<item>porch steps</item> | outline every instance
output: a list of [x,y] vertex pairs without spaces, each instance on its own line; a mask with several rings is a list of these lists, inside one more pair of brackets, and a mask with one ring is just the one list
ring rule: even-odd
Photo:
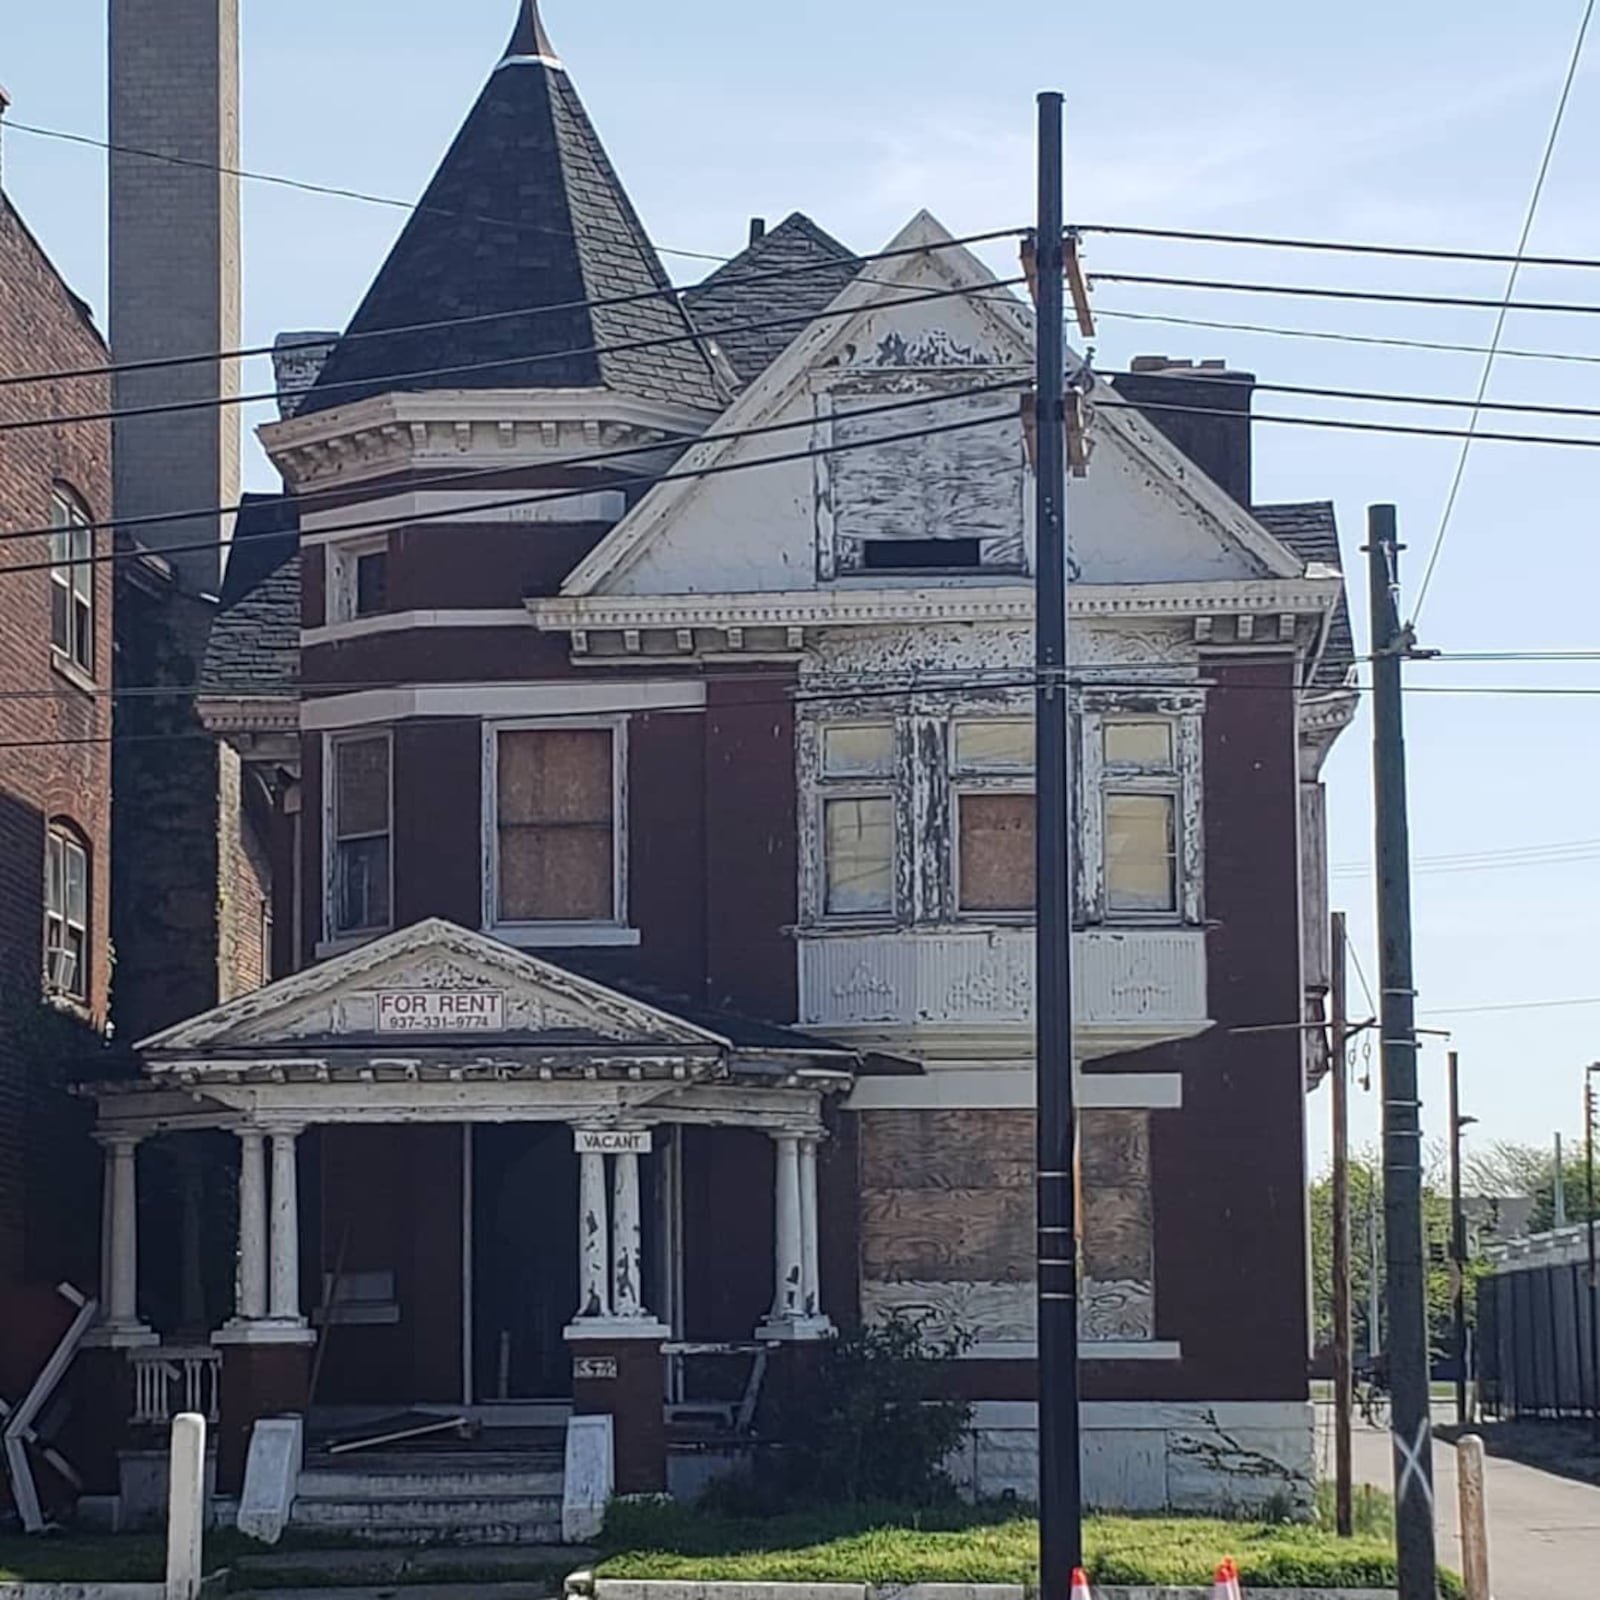
[[361,1543],[554,1546],[561,1540],[563,1464],[558,1450],[531,1447],[523,1450],[412,1449],[344,1454],[308,1453],[291,1514],[290,1527],[320,1535],[339,1535]]

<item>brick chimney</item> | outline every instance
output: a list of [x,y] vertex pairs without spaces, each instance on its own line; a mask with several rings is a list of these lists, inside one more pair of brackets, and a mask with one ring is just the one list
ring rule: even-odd
[[[1195,362],[1143,355],[1132,360],[1129,372],[1111,379],[1119,395],[1146,409],[1143,414],[1201,470],[1245,508],[1252,500],[1252,447],[1250,414],[1256,375],[1230,369],[1224,360]],[[1194,408],[1187,410],[1163,410],[1158,407]],[[1199,411],[1216,412],[1220,415],[1200,415]]]

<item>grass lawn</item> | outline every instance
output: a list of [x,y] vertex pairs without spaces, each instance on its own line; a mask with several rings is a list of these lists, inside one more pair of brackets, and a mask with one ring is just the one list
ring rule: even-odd
[[[920,1582],[1012,1582],[1033,1585],[1037,1578],[1037,1522],[1021,1508],[981,1507],[915,1514],[867,1508],[795,1513],[764,1520],[733,1519],[674,1505],[640,1504],[615,1507],[602,1540],[598,1576],[609,1577],[761,1581],[837,1581],[885,1584]],[[1091,1580],[1107,1584],[1209,1585],[1223,1556],[1235,1558],[1245,1586],[1392,1588],[1397,1581],[1392,1538],[1381,1530],[1388,1509],[1380,1497],[1366,1503],[1363,1532],[1346,1541],[1319,1525],[1286,1525],[1190,1517],[1094,1516],[1085,1525],[1086,1552]],[[1453,1600],[1462,1593],[1458,1583],[1446,1575],[1442,1592]]]

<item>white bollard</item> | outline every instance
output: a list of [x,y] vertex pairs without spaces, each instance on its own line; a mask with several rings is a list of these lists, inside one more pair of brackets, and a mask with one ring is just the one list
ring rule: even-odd
[[205,1499],[205,1474],[206,1422],[202,1415],[185,1412],[173,1419],[170,1452],[166,1600],[198,1600],[202,1585]]
[[1461,1530],[1463,1574],[1467,1600],[1491,1600],[1485,1483],[1485,1454],[1482,1439],[1476,1435],[1464,1435],[1456,1443],[1459,1511]]

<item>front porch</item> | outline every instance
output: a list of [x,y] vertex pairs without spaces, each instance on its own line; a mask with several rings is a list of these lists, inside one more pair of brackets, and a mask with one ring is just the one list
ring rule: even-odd
[[[145,1077],[97,1087],[98,1134],[106,1150],[103,1321],[92,1338],[126,1369],[124,1442],[161,1427],[176,1409],[199,1409],[218,1422],[220,1489],[237,1491],[251,1428],[261,1416],[304,1414],[314,1442],[372,1439],[421,1409],[445,1422],[457,1418],[502,1443],[506,1430],[562,1428],[570,1415],[611,1416],[619,1492],[666,1489],[669,1429],[687,1436],[748,1427],[764,1372],[788,1350],[826,1336],[827,1101],[853,1081],[853,1055],[786,1030],[679,1016],[444,923],[421,923],[144,1042]],[[217,1204],[162,1205],[167,1183],[145,1194],[151,1174],[199,1167]],[[204,1259],[222,1211],[232,1284]]]

